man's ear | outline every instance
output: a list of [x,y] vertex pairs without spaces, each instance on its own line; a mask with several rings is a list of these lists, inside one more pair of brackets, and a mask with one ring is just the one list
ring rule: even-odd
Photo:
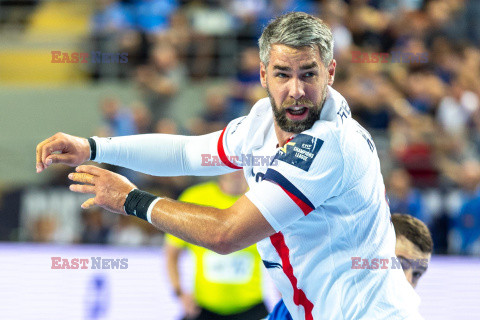
[[333,84],[335,75],[336,61],[337,60],[333,59],[332,60],[329,65],[327,69],[328,73],[328,85],[330,85],[331,86]]
[[266,67],[261,61],[260,66],[260,78],[261,84],[263,88],[267,88],[267,83],[266,78],[267,74]]

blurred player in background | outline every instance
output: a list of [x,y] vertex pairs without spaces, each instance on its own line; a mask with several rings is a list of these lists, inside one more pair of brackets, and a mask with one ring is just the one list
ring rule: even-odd
[[261,256],[293,319],[422,319],[418,312],[419,298],[401,271],[387,269],[383,272],[371,272],[367,269],[352,270],[351,257],[390,259],[395,253],[395,233],[392,225],[376,148],[368,132],[351,117],[351,110],[342,95],[331,87],[334,81],[336,62],[333,58],[333,35],[321,19],[299,12],[294,12],[276,18],[265,28],[259,41],[261,65],[260,76],[262,86],[267,90],[269,97],[258,101],[247,116],[232,120],[224,130],[201,136],[191,137],[158,134],[125,137],[85,139],[59,133],[37,145],[37,171],[40,172],[53,163],[65,163],[75,166],[89,160],[114,164],[150,174],[162,176],[189,175],[219,175],[243,169],[250,190],[229,208],[223,210],[160,198],[140,190],[124,177],[94,166],[79,166],[69,177],[80,184],[70,185],[72,191],[96,195],[82,204],[83,209],[98,205],[116,213],[134,215],[148,221],[158,228],[191,243],[225,254],[243,249],[256,243]]
[[[418,281],[427,270],[433,250],[433,240],[427,226],[420,220],[408,214],[400,214],[396,213],[392,215],[392,222],[394,226],[396,234],[396,240],[395,255],[400,259],[406,278],[413,288],[416,288]],[[293,320],[281,299],[274,308],[267,320]],[[411,263],[411,261],[420,260],[425,259],[429,262],[427,265],[416,263]]]
[[[166,255],[169,278],[175,293],[182,304],[185,314],[184,320],[227,320],[231,319],[242,320],[260,319],[266,316],[268,312],[263,302],[261,260],[255,245],[227,255],[220,255],[202,247],[190,244],[171,235],[166,235]],[[180,197],[179,201],[215,207],[221,209],[229,208],[245,193],[247,186],[241,171],[237,171],[220,177],[218,182],[212,181],[193,186],[184,191]],[[179,267],[179,255],[185,249],[190,250],[194,256],[196,266],[193,296],[182,288]]]
[[392,215],[392,222],[394,226],[396,234],[396,241],[395,254],[401,261],[403,270],[408,281],[414,288],[417,286],[418,281],[426,271],[428,267],[428,265],[411,264],[411,260],[426,259],[429,264],[433,250],[433,241],[429,229],[423,222],[416,218],[407,214],[400,214],[396,213]]

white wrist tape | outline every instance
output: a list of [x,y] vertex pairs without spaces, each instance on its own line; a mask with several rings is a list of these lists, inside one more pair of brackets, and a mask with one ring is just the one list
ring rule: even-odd
[[156,204],[159,200],[164,199],[161,197],[159,197],[151,203],[147,211],[146,218],[147,216],[147,221],[150,223],[152,223],[151,216],[153,209]]

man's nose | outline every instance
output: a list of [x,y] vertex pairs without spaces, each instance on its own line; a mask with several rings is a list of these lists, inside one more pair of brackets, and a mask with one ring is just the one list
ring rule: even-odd
[[304,96],[305,96],[304,85],[303,81],[295,77],[291,79],[290,90],[289,94],[292,99],[297,100]]

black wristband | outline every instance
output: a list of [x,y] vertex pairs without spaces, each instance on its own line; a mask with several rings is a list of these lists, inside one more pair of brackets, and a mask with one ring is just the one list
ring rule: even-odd
[[128,195],[125,201],[124,208],[125,212],[129,215],[133,215],[145,220],[148,221],[147,216],[147,212],[150,205],[153,201],[157,199],[156,196],[147,192],[136,189],[133,189]]
[[90,147],[90,159],[88,160],[95,160],[96,156],[96,143],[94,139],[92,138],[90,138],[86,139],[88,140]]

